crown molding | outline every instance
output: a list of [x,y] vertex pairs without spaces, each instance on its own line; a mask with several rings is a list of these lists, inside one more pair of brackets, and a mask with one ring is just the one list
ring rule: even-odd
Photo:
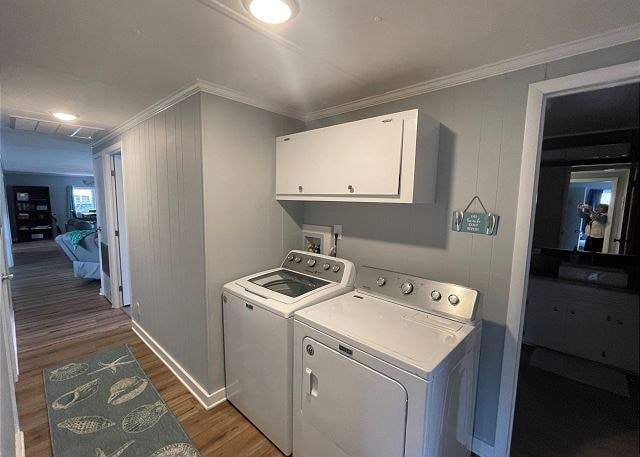
[[304,117],[305,122],[329,117],[415,96],[496,76],[542,64],[634,41],[640,40],[640,22],[632,25],[566,43],[512,58],[485,65],[446,76],[422,82],[380,94],[356,100],[335,106],[307,113]]
[[304,121],[304,113],[285,106],[267,102],[253,98],[238,91],[204,80],[198,79],[186,85],[164,98],[138,113],[128,120],[107,132],[91,144],[94,148],[106,144],[141,123],[197,93],[203,92],[269,111],[278,114]]
[[[94,148],[118,137],[128,130],[196,93],[203,92],[218,96],[306,122],[333,116],[456,86],[582,54],[634,41],[640,40],[640,22],[632,25],[548,48],[442,77],[426,81],[402,88],[323,109],[305,113],[286,106],[261,100],[244,93],[205,80],[197,79],[155,103],[118,126],[108,131],[92,144]],[[230,11],[228,14],[238,16],[243,23],[248,23],[255,30],[263,30],[258,25],[227,7],[213,0],[196,0],[208,6],[219,5]],[[267,31],[271,35],[278,35]]]
[[243,93],[203,80],[198,79],[196,82],[199,91],[235,101],[278,114],[304,121],[305,119],[305,113],[284,105],[278,104],[257,99]]

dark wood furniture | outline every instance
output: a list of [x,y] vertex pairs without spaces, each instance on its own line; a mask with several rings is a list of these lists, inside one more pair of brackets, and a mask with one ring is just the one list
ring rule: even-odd
[[15,226],[14,241],[19,242],[46,240],[52,239],[54,234],[52,220],[52,216],[50,196],[48,187],[32,186],[12,186],[12,193],[14,212],[14,220]]

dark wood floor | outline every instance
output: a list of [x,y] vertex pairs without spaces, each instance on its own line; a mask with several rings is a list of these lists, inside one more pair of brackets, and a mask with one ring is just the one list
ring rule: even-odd
[[98,295],[99,283],[73,277],[71,263],[54,242],[44,241],[18,244],[14,246],[15,264],[12,288],[17,330],[20,376],[16,389],[21,428],[25,432],[26,457],[49,457],[51,452],[42,373],[43,368],[67,363],[100,350],[124,344],[129,345],[149,377],[204,457],[281,457],[281,453],[227,402],[207,412],[177,379],[131,330],[129,317],[120,310],[113,310],[108,301]]
[[639,406],[637,377],[629,377],[631,398],[624,397],[559,376],[528,365],[531,349],[525,346],[522,355],[518,387],[511,456],[518,457],[637,457],[639,453]]

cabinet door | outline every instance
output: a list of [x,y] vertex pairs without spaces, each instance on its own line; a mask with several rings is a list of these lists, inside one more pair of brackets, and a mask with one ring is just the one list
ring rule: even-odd
[[607,334],[606,349],[603,355],[603,362],[630,371],[634,373],[638,373],[640,360],[638,343],[639,333],[639,314],[637,304],[630,303],[629,306],[611,307],[611,311],[607,318]]
[[352,195],[383,196],[398,195],[400,190],[400,170],[402,158],[403,132],[403,119],[390,119],[370,119],[301,133],[277,139],[276,168],[276,193],[281,194],[324,195]]
[[570,354],[600,362],[602,361],[602,355],[605,345],[605,327],[607,312],[605,307],[598,305],[594,306],[580,303],[581,304],[572,303],[567,306],[566,335],[566,352]]
[[554,300],[554,296],[546,298],[535,294],[530,294],[526,310],[525,329],[524,341],[527,343],[560,351],[564,351],[565,330],[566,305],[559,300]]

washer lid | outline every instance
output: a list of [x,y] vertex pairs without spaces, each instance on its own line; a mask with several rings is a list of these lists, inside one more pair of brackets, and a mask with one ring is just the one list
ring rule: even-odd
[[401,305],[356,291],[357,292],[339,296],[305,309],[295,312],[295,319],[356,347],[366,352],[425,379],[431,379],[430,375],[440,364],[473,330],[472,326],[415,310]]

